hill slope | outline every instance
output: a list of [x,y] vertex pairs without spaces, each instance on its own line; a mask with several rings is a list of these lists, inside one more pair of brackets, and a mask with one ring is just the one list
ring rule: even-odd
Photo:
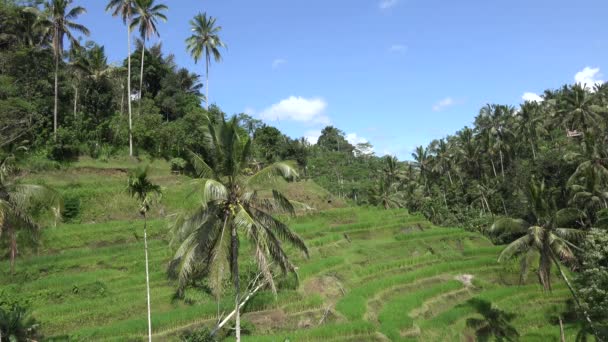
[[[532,279],[524,286],[517,286],[517,264],[497,264],[496,259],[501,247],[494,246],[482,236],[459,229],[433,227],[420,217],[408,215],[404,211],[363,208],[343,208],[314,213],[291,220],[289,225],[304,238],[311,250],[311,258],[307,260],[289,250],[299,270],[300,282],[296,287],[292,278],[280,279],[281,290],[276,300],[268,292],[261,292],[247,305],[244,320],[254,327],[254,336],[248,336],[247,341],[320,340],[409,340],[432,341],[459,340],[471,335],[465,328],[465,320],[475,314],[471,298],[489,300],[504,310],[518,314],[512,323],[525,340],[555,340],[559,338],[559,327],[549,323],[549,314],[563,309],[568,293],[558,281],[552,294],[544,294]],[[136,220],[135,207],[122,192],[125,176],[119,168],[77,165],[77,169],[27,176],[31,180],[48,183],[57,187],[66,194],[81,194],[82,208],[79,220],[87,223],[62,224],[44,231],[42,248],[37,255],[19,259],[14,277],[9,275],[7,261],[0,262],[0,295],[28,302],[46,337],[68,335],[74,340],[142,340],[146,333],[146,303],[141,222]],[[166,278],[166,266],[172,255],[168,242],[166,225],[159,210],[150,225],[150,255],[153,323],[155,340],[173,340],[182,330],[216,322],[217,308],[215,299],[200,288],[187,291],[185,301],[173,300],[175,285]],[[161,206],[166,213],[193,205],[195,199],[183,200],[189,191],[187,177],[167,175],[164,165],[158,163],[152,170],[153,178],[164,186],[166,195]],[[231,294],[227,293],[220,303],[220,311],[228,313],[232,306]],[[568,340],[576,334],[574,327],[566,325]],[[244,260],[244,273],[251,269]]]

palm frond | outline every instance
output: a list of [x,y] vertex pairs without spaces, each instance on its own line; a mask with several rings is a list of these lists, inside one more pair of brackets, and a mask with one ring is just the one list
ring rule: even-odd
[[512,257],[517,256],[522,253],[528,250],[533,240],[532,236],[526,235],[510,243],[501,253],[498,258],[498,262],[501,262]]
[[205,162],[203,158],[194,152],[189,149],[187,152],[193,167],[194,167],[197,177],[202,178],[214,178],[215,174],[212,168]]
[[284,162],[279,162],[270,165],[264,168],[253,175],[247,181],[248,185],[254,188],[260,186],[271,184],[281,178],[288,180],[292,180],[298,177],[298,174],[296,170],[290,163]]

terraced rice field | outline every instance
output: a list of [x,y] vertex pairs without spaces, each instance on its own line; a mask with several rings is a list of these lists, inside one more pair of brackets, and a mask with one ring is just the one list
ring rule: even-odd
[[[532,276],[525,286],[517,286],[517,263],[498,264],[496,260],[501,247],[495,246],[478,234],[459,229],[434,227],[420,217],[409,215],[403,211],[362,208],[343,208],[308,215],[291,220],[290,226],[304,238],[311,250],[310,260],[290,250],[301,280],[296,286],[293,277],[279,278],[280,291],[276,299],[268,292],[259,292],[246,307],[243,320],[253,331],[244,341],[401,341],[459,341],[474,336],[465,327],[465,320],[476,315],[469,301],[473,298],[489,300],[503,310],[519,314],[512,322],[524,341],[559,341],[559,327],[550,323],[550,315],[563,309],[569,293],[556,278],[554,293],[544,295]],[[46,230],[44,234],[44,247],[37,255],[17,261],[17,274],[10,276],[7,262],[0,263],[0,295],[27,300],[46,337],[69,336],[71,341],[92,340],[138,341],[144,339],[146,332],[146,306],[143,246],[141,239],[141,223],[137,221],[112,221],[98,224],[68,224]],[[174,300],[174,283],[166,278],[166,268],[171,257],[165,221],[160,219],[151,221],[150,236],[153,339],[160,341],[175,340],[181,331],[217,322],[217,305],[215,299],[202,288],[187,290],[185,300]],[[229,290],[220,303],[220,312],[230,312],[233,301]],[[243,278],[255,271],[243,254]],[[574,338],[576,329],[566,324],[567,341]]]

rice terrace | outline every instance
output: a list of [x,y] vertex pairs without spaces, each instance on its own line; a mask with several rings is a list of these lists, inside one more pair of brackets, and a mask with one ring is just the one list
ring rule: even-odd
[[600,0],[423,1],[417,0],[248,1],[190,0],[0,0],[0,342],[141,341],[217,342],[222,341],[327,341],[608,342],[608,83],[604,82],[608,50],[605,20],[608,4]]

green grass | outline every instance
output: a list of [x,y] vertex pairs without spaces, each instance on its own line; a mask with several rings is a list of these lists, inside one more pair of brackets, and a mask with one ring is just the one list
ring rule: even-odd
[[[524,286],[517,286],[517,263],[498,264],[496,260],[501,249],[480,235],[455,228],[434,227],[419,216],[410,215],[402,210],[384,210],[376,208],[335,208],[285,219],[293,229],[305,239],[311,252],[308,260],[288,246],[287,251],[298,268],[299,284],[287,279],[276,298],[268,291],[261,292],[245,309],[243,320],[272,314],[279,315],[271,325],[254,319],[258,333],[247,337],[246,341],[339,341],[408,340],[431,341],[462,340],[468,333],[465,328],[466,318],[476,315],[467,301],[472,297],[488,300],[506,311],[517,313],[513,323],[525,341],[558,340],[560,330],[549,322],[550,313],[564,309],[568,293],[556,277],[553,294],[544,294],[533,278]],[[82,209],[74,221],[43,230],[40,249],[18,259],[15,274],[10,275],[7,260],[0,261],[0,299],[9,298],[28,303],[45,337],[68,335],[75,341],[143,341],[147,330],[142,222],[138,216],[136,203],[124,191],[127,170],[142,164],[137,160],[126,159],[103,162],[85,158],[66,169],[26,174],[25,181],[51,185],[65,195],[79,197]],[[169,174],[167,162],[154,160],[151,164],[151,178],[163,187],[163,199],[154,207],[148,230],[150,259],[153,332],[156,340],[175,340],[182,330],[204,325],[210,326],[216,321],[217,305],[215,299],[202,287],[187,289],[186,300],[174,300],[175,283],[167,279],[166,270],[173,253],[168,244],[169,237],[164,215],[194,207],[199,199],[193,192],[188,177]],[[314,207],[326,209],[328,199],[339,202],[311,181],[294,184],[279,184],[282,191],[302,202],[309,200]],[[228,287],[220,302],[220,312],[230,312],[233,306],[232,289]],[[469,287],[454,279],[461,274],[473,274],[473,286]],[[572,339],[577,332],[574,326],[566,325],[567,339]],[[244,273],[251,269],[250,259],[243,255],[242,261]],[[319,322],[328,308],[331,312],[320,325]],[[249,244],[243,239],[242,246],[245,251]]]

